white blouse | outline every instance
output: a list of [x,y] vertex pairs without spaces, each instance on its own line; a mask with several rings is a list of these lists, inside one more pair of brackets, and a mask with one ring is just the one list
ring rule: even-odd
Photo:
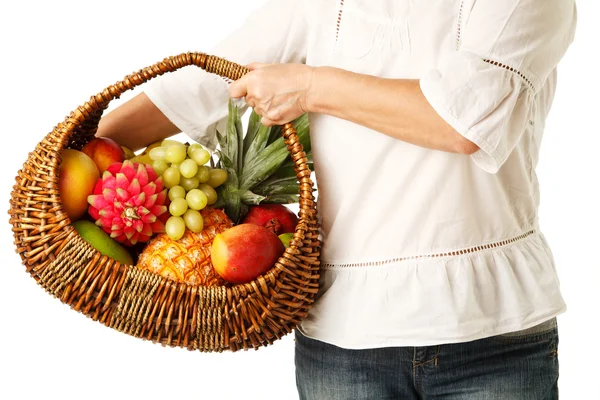
[[[317,66],[331,66],[382,77],[420,79],[421,89],[434,109],[461,134],[478,145],[480,150],[469,156],[427,149],[406,143],[356,124],[326,115],[310,114],[312,147],[323,239],[322,260],[322,287],[317,301],[299,328],[307,336],[347,348],[369,348],[389,346],[418,346],[467,341],[528,328],[565,311],[551,251],[538,226],[539,188],[535,170],[544,126],[556,88],[556,67],[573,39],[576,22],[575,0],[272,0],[249,17],[245,24],[210,52],[242,64],[253,62],[297,62]],[[225,122],[228,94],[225,82],[192,66],[150,82],[145,93],[182,131],[209,147],[215,147],[215,127]]]

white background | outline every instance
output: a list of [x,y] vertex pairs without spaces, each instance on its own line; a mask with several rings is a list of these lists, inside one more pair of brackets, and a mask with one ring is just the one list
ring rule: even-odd
[[[0,209],[8,210],[9,193],[16,174],[27,155],[44,136],[73,109],[87,101],[89,97],[132,72],[171,55],[189,51],[209,52],[212,46],[243,21],[248,12],[260,6],[265,0],[191,1],[111,1],[96,2],[55,0],[4,3],[0,12],[1,126],[2,133]],[[188,398],[207,399],[284,400],[297,398],[294,375],[292,334],[262,350],[214,355],[165,347],[119,333],[83,316],[46,294],[25,271],[15,251],[7,213],[0,229],[0,245],[3,264],[0,282],[0,399],[179,399]],[[568,311],[559,318],[560,329],[561,399],[600,399],[597,379],[598,309],[600,302],[600,263],[597,253],[600,246],[600,211],[598,150],[600,146],[598,65],[592,61],[597,54],[600,25],[597,18],[600,6],[595,0],[580,0],[578,36],[560,67],[557,96],[548,123],[538,169],[541,185],[541,227],[553,249]],[[111,109],[132,96],[128,94],[111,105]],[[269,38],[245,38],[259,42]]]

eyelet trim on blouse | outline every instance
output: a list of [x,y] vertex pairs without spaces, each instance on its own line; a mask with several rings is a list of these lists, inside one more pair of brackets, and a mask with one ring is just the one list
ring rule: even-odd
[[505,246],[514,243],[534,234],[536,230],[532,230],[515,237],[498,242],[490,243],[485,245],[456,250],[448,252],[395,258],[386,260],[362,262],[356,263],[323,263],[320,265],[324,268],[332,267],[339,268],[356,267],[379,266],[404,261],[412,260],[438,258],[455,256],[474,253],[482,251]]
[[336,37],[335,42],[337,43],[339,35],[340,28],[342,17],[344,2],[344,0],[340,0],[339,10],[337,20],[336,33]]
[[493,60],[487,59],[483,59],[484,62],[503,68],[518,75],[531,89],[535,94],[537,92],[537,88],[535,86],[528,77],[527,77],[521,72],[509,66],[499,62]]
[[456,50],[458,50],[460,46],[461,42],[462,18],[463,19],[464,0],[460,2],[460,7],[457,21],[457,25],[456,46]]

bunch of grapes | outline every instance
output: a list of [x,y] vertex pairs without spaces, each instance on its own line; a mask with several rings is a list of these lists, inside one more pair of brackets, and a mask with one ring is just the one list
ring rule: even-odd
[[161,145],[150,150],[149,156],[153,161],[152,166],[157,173],[162,176],[165,187],[169,189],[168,195],[170,200],[169,210],[171,217],[167,220],[165,228],[167,235],[174,240],[180,239],[184,234],[186,228],[195,233],[202,231],[204,222],[200,211],[208,205],[214,204],[217,200],[217,194],[214,188],[224,183],[227,178],[227,172],[221,169],[214,169],[206,166],[210,159],[210,153],[198,144],[187,145],[173,140],[164,140]]

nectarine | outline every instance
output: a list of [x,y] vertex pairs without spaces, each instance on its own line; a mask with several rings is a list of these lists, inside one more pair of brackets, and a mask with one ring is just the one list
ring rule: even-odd
[[234,284],[247,283],[271,269],[276,261],[285,250],[281,240],[273,233],[263,226],[251,224],[239,224],[217,235],[213,241],[211,249],[211,261],[216,272],[225,280]]
[[94,139],[89,142],[82,148],[82,152],[89,156],[93,160],[101,174],[112,164],[118,162],[122,162],[127,158],[123,149],[116,141],[109,138],[100,137]]

